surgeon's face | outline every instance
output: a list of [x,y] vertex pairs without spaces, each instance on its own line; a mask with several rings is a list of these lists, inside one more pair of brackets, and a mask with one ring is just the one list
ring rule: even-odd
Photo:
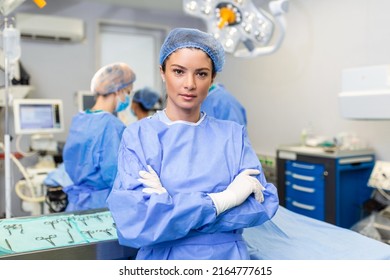
[[201,104],[208,94],[208,90],[214,79],[212,71],[213,67],[212,62],[208,55],[201,50],[193,48],[183,48],[175,51],[167,58],[166,63],[165,72],[161,69],[162,79],[166,81],[167,100],[166,113],[171,120],[183,120],[193,122],[198,122],[200,115],[200,108]]

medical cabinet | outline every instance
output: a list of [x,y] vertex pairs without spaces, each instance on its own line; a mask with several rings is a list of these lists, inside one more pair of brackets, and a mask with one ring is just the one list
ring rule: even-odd
[[367,183],[375,163],[375,156],[374,151],[370,149],[358,150],[334,150],[328,151],[321,147],[293,146],[282,146],[277,149],[277,185],[280,204],[292,211],[310,217],[337,225],[341,227],[348,228],[363,218],[366,214],[363,209],[364,202],[370,198],[373,189],[368,187]]

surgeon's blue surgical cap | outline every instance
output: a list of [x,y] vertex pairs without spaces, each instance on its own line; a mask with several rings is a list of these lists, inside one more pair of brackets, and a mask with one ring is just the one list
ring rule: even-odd
[[214,69],[216,72],[220,72],[223,67],[225,59],[225,53],[223,47],[220,42],[211,35],[211,34],[200,31],[201,30],[186,28],[176,28],[171,31],[166,38],[161,48],[160,53],[160,65],[163,65],[164,62],[169,56],[171,54],[178,49],[183,48],[197,48],[203,50],[211,59],[213,63]]
[[158,101],[160,97],[158,93],[147,87],[144,88],[136,91],[133,97],[133,100],[136,102],[140,103],[145,109],[149,110],[153,109],[153,108]]
[[129,86],[135,81],[136,77],[134,71],[125,63],[119,62],[104,66],[97,71],[93,77],[91,81],[91,92],[98,95],[104,95],[116,92]]

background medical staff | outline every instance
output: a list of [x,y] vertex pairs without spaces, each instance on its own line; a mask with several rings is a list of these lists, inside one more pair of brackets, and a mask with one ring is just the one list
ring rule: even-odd
[[201,106],[201,111],[204,111],[208,116],[212,116],[218,119],[229,120],[235,121],[242,125],[247,126],[247,118],[246,111],[242,104],[221,84],[215,83],[210,87],[209,92],[206,98],[203,102]]
[[103,67],[96,72],[91,82],[91,91],[96,95],[96,101],[93,107],[74,116],[64,148],[63,155],[65,169],[71,179],[73,184],[64,188],[64,192],[68,194],[68,205],[65,211],[71,211],[92,209],[106,207],[106,199],[112,187],[117,170],[117,158],[119,145],[125,126],[113,113],[122,111],[129,106],[129,94],[131,93],[135,79],[135,74],[131,68],[125,63],[113,63]]
[[161,99],[159,94],[155,91],[150,88],[146,87],[143,88],[138,90],[134,93],[131,104],[131,111],[133,115],[137,117],[138,120],[149,116],[155,113],[156,109],[155,107],[159,102],[161,106]]
[[211,35],[195,29],[180,28],[171,30],[160,51],[160,74],[166,86],[167,98],[166,108],[152,116],[131,124],[124,131],[118,155],[118,175],[107,201],[116,225],[120,244],[139,249],[136,259],[250,259],[246,244],[242,237],[243,228],[259,225],[272,218],[278,207],[278,198],[275,186],[266,181],[259,161],[249,142],[245,127],[234,122],[209,117],[200,111],[201,103],[205,99],[217,73],[222,70],[224,62],[224,51],[221,44]]

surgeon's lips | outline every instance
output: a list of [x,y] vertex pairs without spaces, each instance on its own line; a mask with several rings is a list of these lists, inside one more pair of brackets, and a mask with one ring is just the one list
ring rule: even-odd
[[192,94],[179,94],[184,100],[189,101],[190,101],[196,98],[196,95]]

